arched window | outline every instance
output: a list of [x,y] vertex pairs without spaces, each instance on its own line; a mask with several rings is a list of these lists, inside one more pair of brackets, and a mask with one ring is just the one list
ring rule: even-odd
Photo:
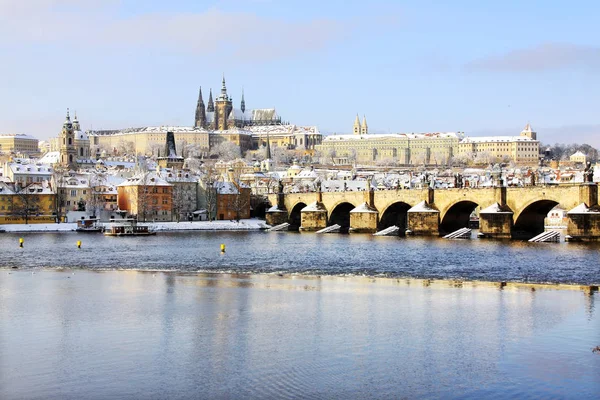
[[71,145],[72,145],[72,139],[70,138],[68,138],[68,144]]

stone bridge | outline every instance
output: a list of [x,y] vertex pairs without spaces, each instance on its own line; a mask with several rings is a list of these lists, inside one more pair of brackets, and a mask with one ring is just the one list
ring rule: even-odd
[[337,223],[345,230],[352,232],[373,232],[395,225],[415,235],[438,235],[448,233],[469,225],[469,216],[479,206],[480,232],[488,237],[531,237],[544,230],[544,219],[550,210],[558,205],[568,211],[567,217],[568,233],[575,239],[594,239],[600,236],[600,213],[597,205],[598,193],[597,184],[577,184],[548,186],[477,188],[392,190],[269,194],[268,198],[272,207],[267,213],[267,222],[273,225],[289,221],[292,229],[299,229],[303,231],[314,231]]

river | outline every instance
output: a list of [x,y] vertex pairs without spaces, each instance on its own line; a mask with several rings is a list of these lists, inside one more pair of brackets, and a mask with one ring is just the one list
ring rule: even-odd
[[417,238],[380,238],[367,235],[329,235],[253,232],[164,233],[150,238],[117,238],[71,233],[22,235],[25,247],[19,248],[19,235],[0,234],[0,399],[35,399],[342,398],[594,398],[600,390],[600,355],[591,350],[600,344],[599,293],[578,287],[599,283],[598,246],[572,243],[536,244],[479,240],[463,241]]

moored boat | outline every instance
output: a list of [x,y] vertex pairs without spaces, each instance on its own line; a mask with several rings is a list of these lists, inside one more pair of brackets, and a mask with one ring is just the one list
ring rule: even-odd
[[83,218],[77,221],[77,225],[76,230],[78,232],[88,232],[95,233],[102,232],[104,228],[98,219],[94,217],[88,218]]
[[138,224],[135,219],[129,219],[125,220],[120,220],[112,225],[104,229],[104,235],[109,236],[144,236],[155,235],[156,231],[148,225]]

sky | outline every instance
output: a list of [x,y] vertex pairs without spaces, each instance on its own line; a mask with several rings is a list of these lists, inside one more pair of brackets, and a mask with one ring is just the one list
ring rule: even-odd
[[199,1],[195,0],[0,0],[0,133],[26,133],[42,139],[58,135],[67,109],[76,110],[83,129],[114,129],[145,126],[192,125],[200,85],[207,101],[209,88],[219,92],[223,73],[236,108],[244,91],[247,108],[275,108],[283,119],[299,125],[317,125],[322,133],[350,133],[356,113],[366,116],[371,133],[461,131],[468,135],[517,135],[529,121],[543,143],[588,143],[600,148],[600,1],[511,0],[495,1],[457,0],[453,1],[251,0]]

